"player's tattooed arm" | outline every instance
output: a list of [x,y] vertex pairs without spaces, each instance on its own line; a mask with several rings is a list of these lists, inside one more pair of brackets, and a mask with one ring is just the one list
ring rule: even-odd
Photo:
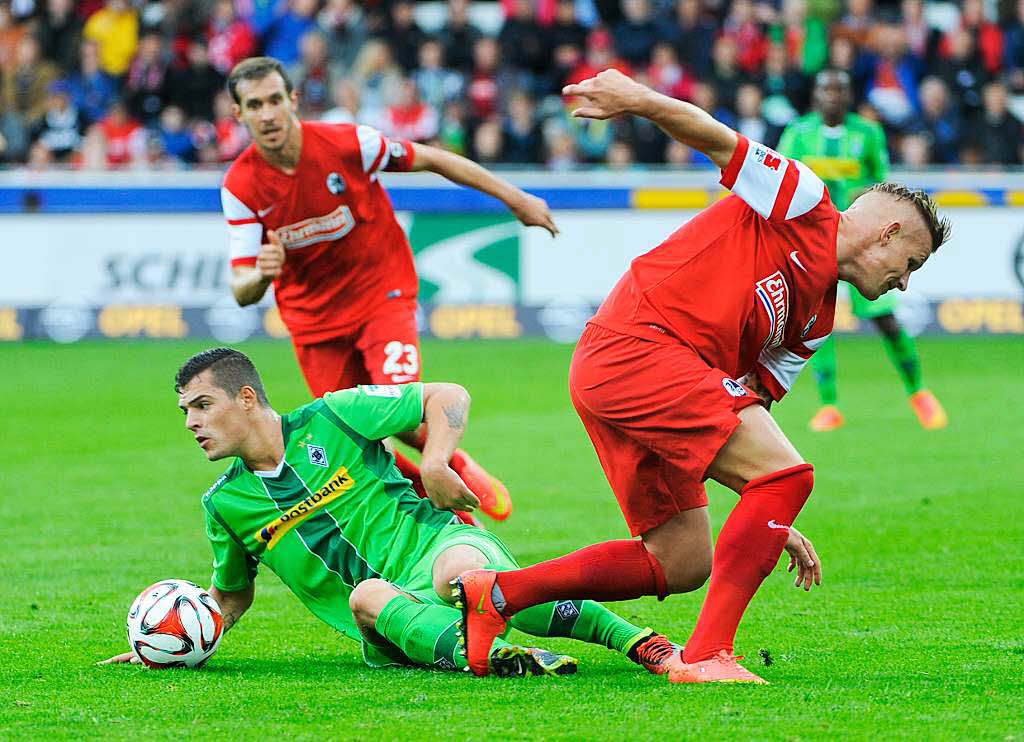
[[422,482],[432,502],[439,508],[471,511],[479,506],[479,500],[451,468],[449,462],[460,442],[467,424],[470,398],[465,389],[455,384],[424,383],[424,421],[426,425],[426,435],[420,467]]
[[774,399],[761,381],[760,378],[756,372],[752,372],[738,380],[756,393],[761,399],[767,409],[770,409]]
[[222,631],[226,632],[232,628],[253,603],[254,597],[255,583],[242,590],[238,591],[222,591],[214,586],[209,587],[209,593],[217,602],[221,609],[224,623]]

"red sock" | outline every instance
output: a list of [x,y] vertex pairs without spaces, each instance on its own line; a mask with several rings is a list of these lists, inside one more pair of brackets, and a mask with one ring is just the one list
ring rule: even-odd
[[732,653],[734,638],[742,615],[759,586],[775,567],[786,543],[791,525],[811,492],[813,485],[813,466],[802,464],[750,481],[741,493],[741,499],[727,519],[719,535],[713,558],[710,587],[693,633],[685,646],[684,661],[688,663],[710,658],[722,650]]
[[626,600],[648,595],[666,596],[666,584],[661,566],[640,540],[619,540],[594,544],[562,557],[521,569],[499,573],[497,581],[506,602],[503,613],[509,616],[527,607],[556,600],[580,600],[589,599],[607,601]]

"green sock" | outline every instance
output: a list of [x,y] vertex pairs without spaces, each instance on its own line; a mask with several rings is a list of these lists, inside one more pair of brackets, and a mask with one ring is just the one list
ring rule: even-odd
[[599,603],[589,600],[551,602],[530,607],[515,614],[510,621],[511,625],[518,630],[537,636],[550,636],[565,637],[600,645],[625,654],[645,631],[615,614]]
[[[375,623],[376,631],[401,650],[404,655],[415,664],[448,670],[461,670],[468,666],[466,659],[459,650],[457,631],[461,615],[459,610],[451,606],[416,602],[403,595],[398,595],[389,602],[380,613]],[[500,638],[496,638],[493,647],[497,648],[508,644]]]
[[825,342],[818,348],[811,358],[811,365],[817,380],[819,395],[823,404],[828,405],[835,405],[838,399],[837,376],[837,362],[834,336],[829,336]]
[[901,326],[895,339],[883,334],[884,343],[890,359],[899,373],[907,394],[912,394],[922,389],[920,362],[915,341]]

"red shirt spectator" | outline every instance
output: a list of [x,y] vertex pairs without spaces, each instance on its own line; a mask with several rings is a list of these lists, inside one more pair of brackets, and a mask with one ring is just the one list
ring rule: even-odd
[[221,74],[227,74],[239,62],[255,53],[257,46],[256,36],[248,24],[236,16],[232,0],[217,0],[213,10],[207,33],[210,62]]
[[[961,27],[972,35],[987,72],[992,75],[996,75],[1002,69],[1004,41],[1002,32],[998,26],[986,20],[984,16],[984,8],[982,0],[964,0],[961,11]],[[950,32],[943,37],[940,46],[940,55],[948,58],[951,54]]]
[[108,115],[99,122],[97,126],[103,135],[106,147],[106,160],[109,167],[121,167],[129,165],[143,156],[146,148],[146,132],[139,122],[130,118],[123,103],[117,102],[112,106]]
[[612,43],[612,38],[609,32],[601,28],[593,30],[588,36],[586,55],[566,79],[565,84],[576,84],[597,74],[606,69],[615,69],[631,77],[633,73],[629,64],[615,55]]
[[399,102],[386,109],[383,123],[384,133],[390,137],[415,141],[426,141],[432,139],[437,135],[439,127],[439,116],[434,108],[420,100],[417,86],[413,80],[406,78],[402,84]]

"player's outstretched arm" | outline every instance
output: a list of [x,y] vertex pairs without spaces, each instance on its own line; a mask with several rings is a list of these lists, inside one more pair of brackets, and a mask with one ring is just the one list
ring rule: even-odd
[[737,145],[737,135],[733,130],[696,106],[661,94],[633,80],[617,70],[609,69],[577,84],[564,86],[562,95],[579,97],[583,101],[573,112],[574,116],[597,119],[606,119],[626,113],[646,118],[657,124],[666,134],[688,146],[704,153],[720,168],[724,169],[729,163]]
[[426,437],[420,467],[421,478],[425,489],[434,505],[441,508],[471,511],[479,506],[479,500],[468,488],[464,482],[451,468],[448,463],[462,438],[467,424],[470,399],[468,392],[458,384],[440,383],[426,383],[424,387],[424,421],[426,425]]
[[233,295],[240,306],[245,306],[256,303],[262,298],[273,281],[280,276],[285,262],[285,250],[275,230],[268,230],[268,243],[262,245],[256,259],[255,265],[233,265],[230,284]]
[[427,170],[438,174],[453,182],[479,190],[501,200],[524,225],[544,227],[554,236],[559,232],[546,201],[524,191],[493,174],[478,164],[462,156],[432,146],[413,143],[414,157],[411,169],[417,171]]
[[[255,582],[244,590],[229,592],[221,591],[213,585],[207,590],[220,607],[223,619],[222,633],[226,633],[238,620],[241,616],[252,604],[254,599]],[[101,665],[124,663],[141,664],[141,660],[137,658],[132,651],[119,654],[97,663]]]

